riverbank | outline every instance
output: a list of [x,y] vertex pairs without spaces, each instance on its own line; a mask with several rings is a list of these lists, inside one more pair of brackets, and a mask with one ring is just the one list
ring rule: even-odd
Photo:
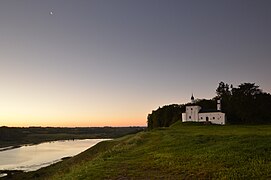
[[266,179],[271,178],[271,125],[261,126],[225,126],[209,125],[183,124],[178,122],[169,128],[163,128],[157,129],[147,132],[141,132],[134,135],[130,135],[109,141],[99,143],[86,151],[74,157],[53,165],[34,172],[25,173],[13,177],[16,179],[106,179],[206,179]]
[[36,145],[23,146],[17,149],[8,150],[0,152],[0,170],[2,171],[2,175],[0,174],[1,177],[5,173],[11,177],[15,173],[23,171],[27,172],[34,171],[39,169],[72,157],[80,153],[102,141],[106,141],[110,139],[85,139],[83,140],[67,140],[63,141],[63,140],[51,142],[43,143]]
[[120,137],[128,134],[132,134],[141,131],[145,129],[145,127],[101,127],[79,128],[65,128],[43,127],[31,127],[27,128],[5,127],[0,127],[0,151],[7,150],[11,148],[16,148],[25,145],[38,144],[40,143],[61,140],[84,139],[108,139]]
[[4,177],[7,178],[11,178],[15,176],[16,174],[16,176],[20,176],[21,173],[22,175],[23,171],[19,170],[0,170],[0,178]]
[[16,145],[14,146],[9,146],[1,148],[0,147],[0,152],[3,151],[9,150],[21,147],[23,145]]

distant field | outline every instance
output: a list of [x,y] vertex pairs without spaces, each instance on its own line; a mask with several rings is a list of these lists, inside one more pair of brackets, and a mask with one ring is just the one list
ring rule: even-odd
[[34,144],[49,141],[62,140],[75,139],[79,139],[110,138],[114,138],[141,131],[145,129],[144,127],[103,127],[69,128],[42,127],[18,128],[14,127],[0,127],[0,148],[11,146],[18,146],[24,144]]
[[39,179],[182,179],[186,178],[191,179],[271,179],[271,125],[241,126],[198,125],[196,124],[182,124],[178,122],[169,128],[162,128],[146,132],[141,132],[134,135],[130,135],[110,141],[100,143],[75,157],[35,172],[21,174],[16,177],[28,179],[34,178]]

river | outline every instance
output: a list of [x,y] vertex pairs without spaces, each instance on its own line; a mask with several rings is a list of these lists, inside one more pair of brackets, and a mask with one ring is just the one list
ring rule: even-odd
[[[4,151],[0,151],[0,170],[14,170],[33,171],[38,169],[52,164],[61,161],[62,158],[66,157],[70,157],[78,154],[93,146],[98,143],[102,141],[109,140],[107,139],[86,139],[82,140],[74,140],[56,141],[43,143],[35,145],[30,145],[22,146],[18,148],[10,149]],[[1,173],[0,176],[1,178]]]

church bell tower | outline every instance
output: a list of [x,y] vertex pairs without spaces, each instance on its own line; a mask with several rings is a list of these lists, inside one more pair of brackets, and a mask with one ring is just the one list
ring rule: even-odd
[[220,111],[221,111],[221,100],[219,98],[217,101],[217,110]]

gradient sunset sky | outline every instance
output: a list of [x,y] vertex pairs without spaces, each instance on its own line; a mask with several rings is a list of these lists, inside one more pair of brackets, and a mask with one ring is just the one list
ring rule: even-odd
[[0,0],[0,126],[142,126],[146,125],[147,114],[161,106],[174,103],[181,104],[188,102],[193,92],[196,98],[211,98],[215,96],[215,91],[220,80],[235,85],[245,82],[253,82],[260,86],[265,92],[271,92],[271,0],[266,0]]

